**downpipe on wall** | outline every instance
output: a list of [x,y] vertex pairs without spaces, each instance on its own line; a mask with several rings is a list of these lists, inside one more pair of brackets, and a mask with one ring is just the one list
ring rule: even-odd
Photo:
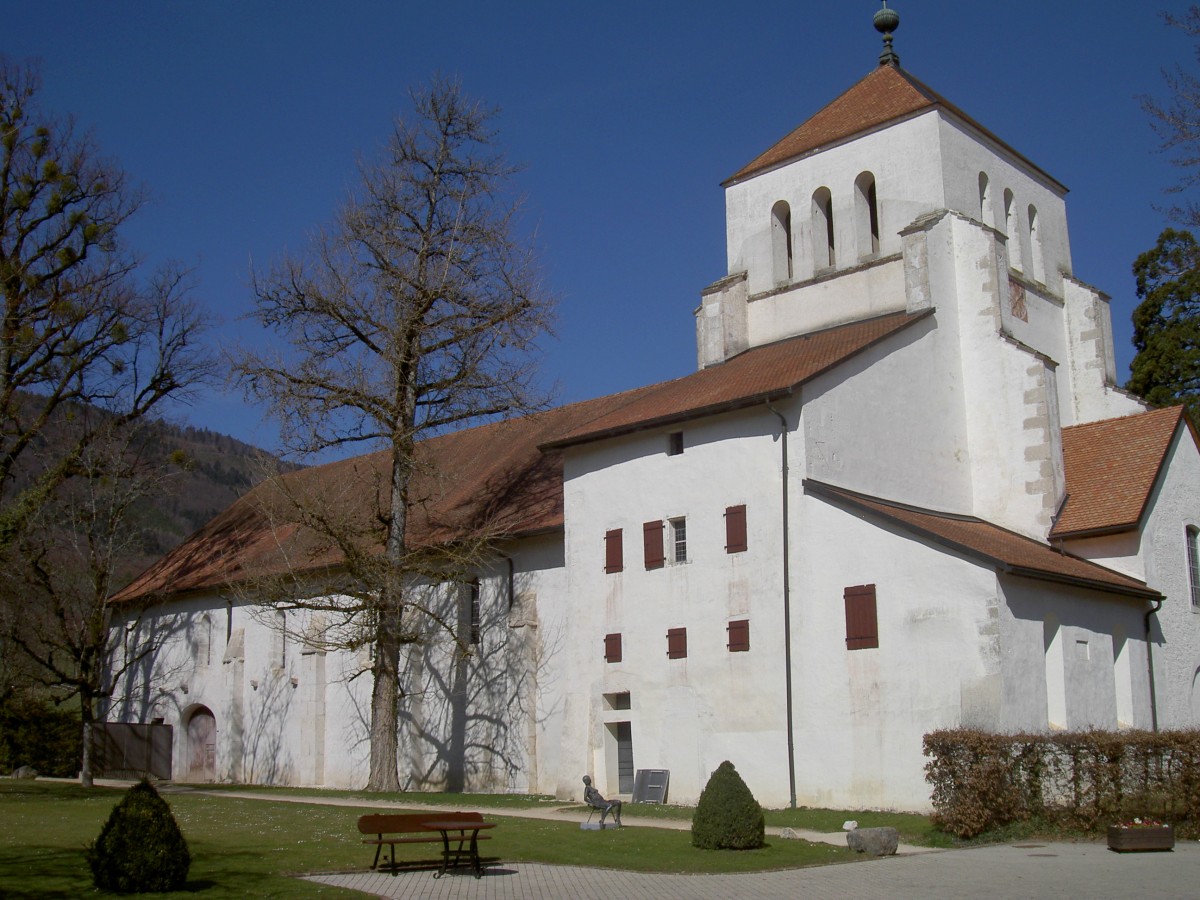
[[1151,718],[1152,722],[1152,731],[1157,733],[1159,729],[1157,710],[1156,688],[1154,672],[1151,631],[1151,617],[1161,609],[1164,600],[1160,598],[1152,601],[1153,607],[1147,610],[1144,615],[1144,628],[1147,652]]
[[778,418],[781,424],[782,535],[782,554],[785,672],[786,727],[790,808],[796,809],[797,804],[794,753],[794,735],[790,605],[790,532],[789,499],[788,436],[789,426],[784,416],[767,401],[766,408]]

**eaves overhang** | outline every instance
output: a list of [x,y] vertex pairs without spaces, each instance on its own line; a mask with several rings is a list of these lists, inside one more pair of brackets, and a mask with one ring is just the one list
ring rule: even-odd
[[[874,518],[882,519],[928,541],[984,563],[999,573],[1085,588],[1143,601],[1156,601],[1164,598],[1162,594],[1138,580],[1067,552],[973,516],[934,511],[870,496],[810,479],[804,479],[804,490],[834,504]],[[1053,557],[1047,557],[1048,565],[1027,565],[986,550],[968,540],[958,539],[946,532],[953,530],[954,523],[986,531],[1012,545],[1061,558],[1064,565],[1077,570],[1072,572],[1062,571],[1049,564]],[[945,528],[930,527],[933,523],[946,524]],[[1094,576],[1087,573],[1089,569],[1095,572]]]

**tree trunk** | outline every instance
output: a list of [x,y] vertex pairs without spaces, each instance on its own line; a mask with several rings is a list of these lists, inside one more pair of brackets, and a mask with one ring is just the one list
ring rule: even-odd
[[92,765],[92,749],[93,721],[92,702],[90,697],[81,696],[82,744],[80,779],[81,785],[86,788],[92,788],[94,783]]
[[391,590],[386,590],[382,601],[375,644],[370,734],[370,769],[367,789],[373,791],[400,791],[397,759],[398,753],[398,715],[400,643],[399,636],[400,612]]

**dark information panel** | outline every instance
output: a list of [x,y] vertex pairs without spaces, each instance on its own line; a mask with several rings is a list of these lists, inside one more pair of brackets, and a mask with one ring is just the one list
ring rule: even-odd
[[633,802],[658,803],[664,803],[667,796],[669,777],[669,770],[638,769],[636,773],[635,783],[633,793]]

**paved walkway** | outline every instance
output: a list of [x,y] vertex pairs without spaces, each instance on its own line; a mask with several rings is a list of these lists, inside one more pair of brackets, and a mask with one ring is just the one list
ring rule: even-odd
[[[764,900],[802,896],[806,900],[865,898],[1021,898],[1056,900],[1065,897],[1105,899],[1200,897],[1200,842],[1180,842],[1171,853],[1113,853],[1102,843],[1025,843],[946,851],[903,845],[895,857],[856,863],[773,872],[725,875],[668,875],[525,863],[491,864],[477,881],[465,868],[435,880],[430,871],[408,871],[392,875],[368,871],[310,876],[306,880],[356,890],[375,897],[483,900],[558,900],[610,900],[614,897],[652,897],[667,900]],[[242,798],[341,806],[442,810],[454,807],[344,797],[288,795],[162,785],[163,792],[184,791]],[[487,808],[484,814],[578,822],[582,819],[579,806],[532,808]],[[625,816],[626,827],[691,828],[688,820]],[[796,831],[796,837],[845,846],[845,834]],[[783,829],[767,828],[776,836]]]
[[1200,896],[1200,843],[1179,844],[1173,853],[1115,854],[1100,843],[1019,844],[923,853],[848,864],[765,873],[726,875],[664,875],[522,863],[493,865],[478,881],[465,872],[434,879],[430,872],[405,872],[393,876],[379,873],[309,876],[309,880],[356,890],[378,897],[439,900],[446,898],[610,900],[615,897],[653,897],[657,900],[758,900],[802,897],[806,900],[846,900],[850,898],[1047,898],[1091,898],[1095,900],[1139,898],[1179,898]]

